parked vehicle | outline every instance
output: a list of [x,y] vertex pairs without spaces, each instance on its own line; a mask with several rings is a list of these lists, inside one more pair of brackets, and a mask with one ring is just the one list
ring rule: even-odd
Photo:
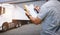
[[28,22],[29,20],[25,14],[25,11],[21,8],[19,6],[15,6],[11,4],[0,4],[0,30],[5,31],[6,31],[11,28],[18,27],[19,27],[24,24]]

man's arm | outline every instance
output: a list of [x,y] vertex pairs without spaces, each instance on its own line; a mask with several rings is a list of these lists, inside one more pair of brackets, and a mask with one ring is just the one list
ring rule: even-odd
[[35,18],[34,17],[30,15],[29,11],[27,12],[26,13],[26,14],[32,22],[36,24],[40,24],[41,23],[43,19],[45,19],[48,14],[50,10],[51,9],[49,9],[43,5],[40,9],[38,16]]
[[30,20],[34,23],[37,24],[39,24],[43,21],[37,17],[35,18],[34,18],[31,16],[29,16]]
[[26,14],[32,22],[36,24],[39,24],[43,21],[41,19],[37,17],[35,18],[31,16],[27,11]]

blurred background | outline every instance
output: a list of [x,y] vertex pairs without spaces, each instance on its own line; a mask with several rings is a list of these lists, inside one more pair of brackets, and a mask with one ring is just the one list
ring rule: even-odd
[[[17,5],[21,7],[24,5],[22,4],[32,4],[40,6],[46,2],[47,1],[49,0],[0,0],[0,3],[9,3]],[[60,1],[60,0],[57,0],[59,1]]]
[[23,4],[32,4],[40,6],[44,3],[46,3],[44,2],[48,0],[0,0],[0,3],[9,3],[20,6],[21,7],[23,7]]
[[[41,25],[29,24],[25,24],[27,25],[24,25],[21,27],[14,29],[9,30],[5,32],[0,33],[0,35],[40,35],[40,29]],[[24,3],[25,4],[30,5],[28,4],[33,4],[41,7],[46,1],[49,1],[47,0],[0,0],[0,4],[4,3],[8,3],[12,4],[16,6],[16,5],[20,7],[21,8],[23,8]],[[1,21],[1,20],[0,19],[0,21]],[[22,20],[22,22],[23,22],[23,21]],[[59,1],[60,1],[60,0],[59,0]]]

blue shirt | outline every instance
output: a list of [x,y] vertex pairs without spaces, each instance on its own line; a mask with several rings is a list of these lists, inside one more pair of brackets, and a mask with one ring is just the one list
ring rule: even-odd
[[57,1],[49,1],[42,6],[38,15],[38,19],[39,17],[42,21],[42,31],[39,33],[42,35],[60,35],[60,3]]

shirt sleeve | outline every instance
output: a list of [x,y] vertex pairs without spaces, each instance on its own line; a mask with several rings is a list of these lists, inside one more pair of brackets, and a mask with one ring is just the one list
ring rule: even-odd
[[47,8],[44,6],[42,6],[39,12],[38,17],[39,18],[42,20],[46,17],[49,11],[48,8]]

